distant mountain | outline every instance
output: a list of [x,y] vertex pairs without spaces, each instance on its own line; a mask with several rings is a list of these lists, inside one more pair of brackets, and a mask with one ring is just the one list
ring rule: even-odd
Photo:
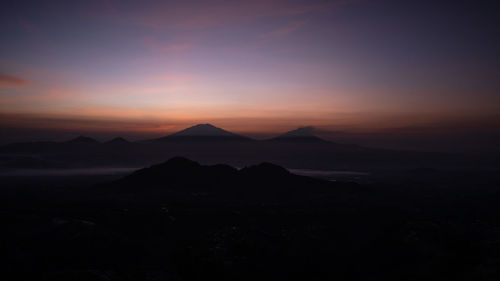
[[[121,137],[117,137],[103,143],[99,150],[104,154],[110,152],[120,152],[120,157],[127,157],[127,153],[128,155],[132,154],[132,147],[135,149],[137,146],[137,144],[129,141]],[[112,157],[116,159],[116,154],[115,153]],[[132,157],[134,156],[130,157],[128,158],[134,158]]]
[[210,124],[197,124],[197,125],[187,128],[171,135],[172,136],[226,136],[237,137],[239,136],[235,134],[214,126]]
[[[227,131],[209,124],[200,124],[162,138],[132,143],[122,138],[116,138],[103,144],[89,137],[81,136],[65,142],[42,142],[18,143],[0,146],[0,165],[6,166],[48,168],[52,166],[72,168],[108,166],[121,167],[137,167],[159,162],[178,155],[209,163],[228,163],[240,167],[263,161],[278,163],[290,168],[325,169],[344,169],[351,170],[373,168],[403,167],[409,169],[421,167],[432,167],[469,162],[469,158],[432,153],[374,149],[354,145],[331,142],[315,136],[313,128],[307,127],[291,131],[272,139],[264,141],[259,141]],[[51,165],[39,163],[55,163]]]
[[330,141],[328,141],[318,137],[314,134],[315,129],[313,128],[315,127],[301,127],[291,131],[285,133],[277,137],[270,139],[270,141],[295,142],[321,142],[326,143]]
[[79,136],[79,137],[72,139],[68,141],[64,142],[65,144],[78,145],[92,145],[99,144],[101,143],[92,138],[84,136]]
[[162,138],[156,139],[156,141],[176,141],[183,140],[181,141],[196,140],[251,140],[250,138],[236,134],[214,126],[210,124],[200,124],[190,127]]
[[104,143],[104,144],[111,145],[122,145],[131,144],[131,142],[130,142],[125,139],[121,137],[116,137],[111,140]]

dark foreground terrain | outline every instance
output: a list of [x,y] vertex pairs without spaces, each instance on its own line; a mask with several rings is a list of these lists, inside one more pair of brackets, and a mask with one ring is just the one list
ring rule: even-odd
[[350,182],[334,182],[294,175],[281,167],[266,163],[238,170],[226,165],[204,166],[183,158],[173,158],[167,162],[137,171],[127,176],[3,176],[0,192],[0,261],[2,280],[500,280],[500,175],[494,171],[444,171],[421,169],[382,176],[362,184]]

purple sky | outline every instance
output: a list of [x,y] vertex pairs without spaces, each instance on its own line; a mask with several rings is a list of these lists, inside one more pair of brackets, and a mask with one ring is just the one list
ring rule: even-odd
[[474,1],[374,1],[364,0],[328,1],[112,1],[92,1],[12,1],[2,6],[1,16],[0,73],[0,127],[15,139],[15,132],[29,129],[45,139],[53,134],[40,132],[75,131],[91,133],[114,132],[135,137],[166,134],[196,123],[211,123],[239,133],[262,136],[310,125],[325,131],[357,133],[377,132],[413,128],[475,131],[496,131],[500,126],[500,37],[498,4]]

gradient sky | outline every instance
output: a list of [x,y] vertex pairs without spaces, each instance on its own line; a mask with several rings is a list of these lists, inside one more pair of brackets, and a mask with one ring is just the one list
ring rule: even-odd
[[9,1],[2,3],[0,25],[0,126],[10,134],[17,130],[55,131],[112,132],[128,135],[161,135],[198,123],[211,123],[239,133],[266,135],[308,125],[331,131],[370,132],[407,128],[457,128],[498,130],[500,122],[500,16],[498,4],[479,1],[378,1],[374,0],[304,1],[259,0],[249,1],[89,1]]

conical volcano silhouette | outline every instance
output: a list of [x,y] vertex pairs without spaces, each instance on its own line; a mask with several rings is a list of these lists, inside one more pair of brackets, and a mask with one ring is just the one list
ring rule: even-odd
[[298,141],[303,142],[329,142],[325,140],[320,138],[315,135],[315,128],[310,126],[308,127],[301,127],[291,131],[289,131],[279,136],[272,139],[270,140],[275,141],[294,141],[294,142]]
[[236,134],[214,126],[210,124],[198,124],[167,136],[155,140],[158,141],[220,141],[232,141],[251,140],[250,138]]
[[220,128],[214,126],[210,124],[200,124],[193,126],[180,131],[169,136],[213,136],[234,137],[241,137],[238,135],[230,132]]

